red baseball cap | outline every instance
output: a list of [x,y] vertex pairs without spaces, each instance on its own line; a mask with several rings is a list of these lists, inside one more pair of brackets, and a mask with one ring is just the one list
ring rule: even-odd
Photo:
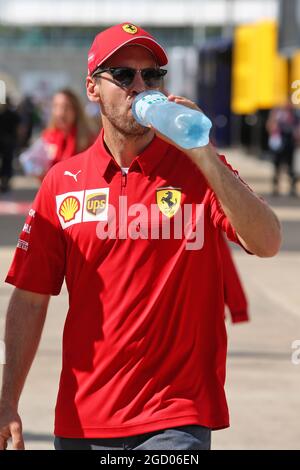
[[103,31],[96,36],[88,53],[88,73],[90,75],[107,59],[123,46],[135,44],[140,45],[148,49],[152,52],[160,66],[167,64],[168,60],[165,50],[158,43],[153,36],[141,28],[131,23],[123,23],[111,27]]

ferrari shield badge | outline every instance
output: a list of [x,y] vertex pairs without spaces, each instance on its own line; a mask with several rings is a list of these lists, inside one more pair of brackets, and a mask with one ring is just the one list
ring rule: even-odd
[[181,198],[181,192],[180,188],[165,187],[163,188],[158,188],[156,191],[156,202],[161,212],[166,216],[170,218],[174,216],[178,210],[180,206]]

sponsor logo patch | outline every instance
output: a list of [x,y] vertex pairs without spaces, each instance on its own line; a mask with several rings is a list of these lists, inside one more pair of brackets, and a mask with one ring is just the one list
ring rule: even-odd
[[30,234],[31,230],[31,225],[27,223],[25,223],[23,227],[22,231],[28,234]]
[[108,216],[108,204],[109,188],[100,188],[102,189],[86,190],[85,192],[85,196],[83,214],[83,222],[94,221],[106,221]]
[[62,194],[56,196],[56,209],[62,228],[65,229],[74,224],[82,222],[82,208],[84,196],[84,190],[80,191],[76,191]]
[[17,248],[19,248],[25,251],[27,251],[29,246],[28,242],[25,241],[21,239],[19,239],[17,243]]
[[86,209],[89,213],[94,215],[95,216],[102,212],[104,209],[105,211],[107,196],[106,194],[96,193],[97,194],[92,194],[87,197],[86,200]]
[[126,24],[122,26],[122,29],[127,33],[132,34],[136,34],[138,30],[136,26],[132,24]]
[[74,196],[67,196],[62,202],[59,209],[59,214],[63,219],[65,223],[69,222],[75,219],[76,214],[80,209],[80,203],[78,199]]
[[56,196],[56,209],[62,228],[65,229],[72,225],[84,222],[101,221],[106,221],[108,212],[108,202],[109,188],[97,188],[88,190],[76,191],[62,194]]
[[163,188],[158,188],[156,191],[156,201],[157,205],[162,213],[166,216],[170,218],[174,216],[178,210],[180,206],[181,198],[181,188],[165,187]]
[[64,173],[65,176],[68,176],[73,177],[76,182],[78,181],[77,178],[77,177],[81,172],[81,171],[80,169],[77,173],[73,173],[67,170]]

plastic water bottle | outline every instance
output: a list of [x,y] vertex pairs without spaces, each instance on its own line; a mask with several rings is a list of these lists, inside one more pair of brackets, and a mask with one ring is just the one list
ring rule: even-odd
[[212,125],[211,121],[201,112],[176,103],[169,101],[163,93],[156,91],[144,91],[136,96],[132,105],[132,113],[138,123],[146,127],[151,125],[161,133],[176,143],[181,147],[187,149],[204,146],[209,143],[209,132]]

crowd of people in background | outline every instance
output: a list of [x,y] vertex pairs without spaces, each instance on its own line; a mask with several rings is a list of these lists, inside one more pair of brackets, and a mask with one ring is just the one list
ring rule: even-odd
[[[8,97],[5,104],[0,104],[0,192],[6,192],[10,191],[10,183],[15,167],[27,175],[35,176],[41,181],[50,167],[60,161],[84,150],[92,144],[101,126],[101,118],[98,107],[93,107],[94,103],[88,103],[84,108],[79,98],[72,90],[65,88],[55,93],[50,103],[37,103],[31,96],[25,96],[18,105],[14,106]],[[280,192],[280,178],[285,167],[288,175],[290,185],[289,192],[290,196],[297,196],[297,182],[299,178],[298,171],[295,170],[295,156],[300,144],[300,124],[299,111],[295,109],[291,103],[287,103],[284,107],[271,109],[266,124],[266,128],[269,135],[269,154],[274,166],[274,171],[272,181],[272,195],[277,196]],[[14,165],[14,157],[19,157],[21,165]]]

